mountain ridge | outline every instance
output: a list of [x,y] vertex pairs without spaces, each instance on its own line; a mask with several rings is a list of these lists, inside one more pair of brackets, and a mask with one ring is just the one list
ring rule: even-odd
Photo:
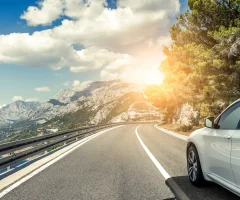
[[[70,118],[74,119],[72,123],[75,123],[79,125],[86,124],[92,124],[116,122],[124,122],[124,121],[140,119],[144,120],[144,118],[150,119],[151,118],[156,119],[161,118],[161,114],[159,113],[158,109],[151,105],[151,107],[144,94],[145,85],[129,83],[125,83],[118,80],[111,81],[105,81],[85,82],[76,86],[71,89],[61,89],[53,98],[46,102],[41,103],[39,102],[30,102],[18,101],[8,105],[0,110],[0,125],[6,125],[13,124],[22,120],[26,120],[30,123],[39,125],[44,124],[50,121],[59,121],[59,124],[71,123]],[[137,102],[139,104],[145,105],[145,110],[136,109]]]

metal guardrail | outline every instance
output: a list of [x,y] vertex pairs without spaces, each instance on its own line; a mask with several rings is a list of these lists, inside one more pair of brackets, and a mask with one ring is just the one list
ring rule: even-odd
[[17,163],[23,160],[34,156],[40,153],[45,152],[50,149],[52,148],[56,148],[58,145],[65,144],[74,140],[82,138],[90,134],[94,134],[95,132],[103,129],[120,125],[134,124],[143,123],[141,122],[136,122],[134,123],[122,123],[108,124],[93,126],[74,129],[60,132],[52,134],[41,136],[25,139],[13,142],[2,144],[0,146],[0,155],[7,155],[2,158],[0,158],[0,169],[2,169],[8,167]]

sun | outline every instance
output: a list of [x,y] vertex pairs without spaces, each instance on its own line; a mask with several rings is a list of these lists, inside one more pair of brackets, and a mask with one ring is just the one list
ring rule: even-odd
[[165,75],[161,72],[159,71],[158,67],[148,67],[150,68],[144,67],[140,68],[140,67],[138,68],[132,68],[123,73],[122,80],[129,82],[136,83],[134,84],[152,85],[161,85],[164,79]]
[[152,70],[150,71],[146,71],[144,75],[143,73],[143,82],[148,85],[161,85],[164,79],[164,74],[157,70]]

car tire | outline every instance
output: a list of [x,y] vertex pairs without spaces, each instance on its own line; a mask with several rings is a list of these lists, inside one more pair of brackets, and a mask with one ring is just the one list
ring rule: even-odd
[[201,165],[199,157],[197,150],[195,146],[191,145],[188,149],[187,154],[187,162],[188,176],[191,183],[196,186],[200,186],[204,185],[205,181],[202,171]]

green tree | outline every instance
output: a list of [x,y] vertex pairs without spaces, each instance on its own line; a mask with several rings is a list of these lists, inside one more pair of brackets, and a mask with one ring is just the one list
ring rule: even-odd
[[189,103],[193,105],[194,109],[199,111],[203,116],[207,113],[206,109],[214,113],[219,112],[218,108],[233,101],[235,99],[240,97],[240,0],[189,0],[188,3],[190,9],[178,17],[176,24],[171,27],[170,32],[173,42],[170,47],[164,47],[164,52],[167,57],[161,64],[160,69],[165,75],[165,79],[163,84],[159,90],[158,97],[154,99],[157,95],[150,95],[153,101],[159,100],[159,102],[164,102],[165,109],[171,108],[168,114],[173,115],[183,103]]

